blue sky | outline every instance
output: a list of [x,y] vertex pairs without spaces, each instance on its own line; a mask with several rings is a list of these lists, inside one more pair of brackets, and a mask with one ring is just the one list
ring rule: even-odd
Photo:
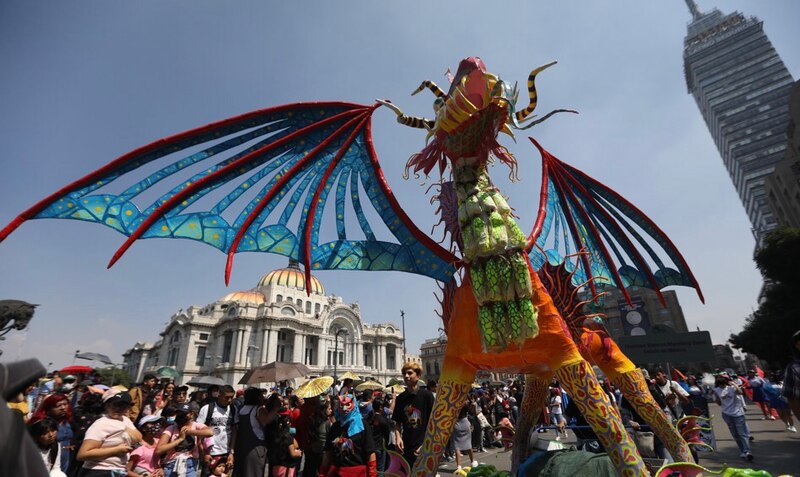
[[[0,222],[5,223],[48,194],[130,150],[164,136],[256,109],[297,101],[342,100],[367,103],[387,97],[414,115],[430,115],[431,95],[408,96],[424,78],[446,85],[444,73],[465,56],[481,56],[491,71],[523,85],[530,69],[557,59],[559,64],[541,74],[537,83],[542,111],[563,107],[577,108],[582,114],[557,116],[529,132],[555,155],[614,188],[653,218],[681,249],[706,294],[704,306],[690,289],[677,290],[689,326],[709,329],[718,343],[738,329],[755,306],[761,279],[751,260],[754,244],[747,218],[694,102],[687,93],[682,70],[682,42],[690,15],[683,1],[508,2],[490,9],[485,2],[294,2],[144,1],[28,2],[13,0],[0,3],[0,167]],[[154,341],[173,312],[191,305],[204,305],[234,290],[252,288],[265,272],[286,265],[284,257],[255,254],[238,255],[230,287],[223,284],[224,255],[211,247],[185,240],[138,242],[112,270],[104,266],[125,237],[107,228],[73,221],[39,220],[27,223],[0,245],[0,295],[41,304],[27,333],[12,332],[1,345],[4,360],[35,356],[55,367],[70,363],[75,350],[101,352],[121,361],[120,354],[137,341]],[[424,277],[392,272],[317,272],[327,290],[360,305],[366,323],[399,322],[399,309],[405,309],[409,350],[416,350],[424,339],[438,335],[434,281]],[[373,127],[376,145],[388,182],[411,217],[427,232],[436,220],[421,181],[401,178],[406,158],[425,144],[422,133],[397,126],[391,111],[378,110]],[[795,78],[800,74],[799,3],[792,1],[698,1],[701,9],[737,10],[764,20],[765,30]],[[501,166],[493,175],[528,230],[533,223],[538,199],[540,158],[525,139],[512,148],[520,164],[520,182],[509,183]]]

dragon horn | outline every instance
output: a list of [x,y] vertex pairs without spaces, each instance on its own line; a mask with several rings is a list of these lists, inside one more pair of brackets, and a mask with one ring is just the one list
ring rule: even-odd
[[420,85],[411,95],[415,95],[420,92],[424,89],[427,88],[438,98],[446,96],[446,93],[438,86],[433,82],[429,80],[424,80]]
[[535,78],[538,73],[551,66],[557,63],[555,61],[539,67],[530,72],[528,79],[528,89],[530,101],[528,106],[524,110],[516,112],[515,116],[517,121],[520,122],[526,119],[534,110],[537,104],[537,95],[535,85]]

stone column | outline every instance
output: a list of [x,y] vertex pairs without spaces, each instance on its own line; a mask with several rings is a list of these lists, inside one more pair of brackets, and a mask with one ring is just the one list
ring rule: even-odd
[[381,343],[376,346],[377,355],[376,360],[376,366],[378,369],[385,370],[386,366],[385,365],[385,345]]
[[356,345],[356,365],[359,366],[363,367],[364,365],[363,352],[363,342],[358,342]]
[[271,330],[267,329],[262,330],[262,335],[260,355],[260,362],[262,365],[267,363],[270,361],[267,361],[268,353],[269,337],[270,331]]
[[268,349],[265,364],[267,364],[276,361],[278,335],[279,331],[271,329],[268,332]]
[[302,349],[304,341],[304,335],[297,331],[295,331],[294,335],[293,352],[293,356],[292,361],[297,362],[302,362],[303,353],[303,349]]
[[327,340],[325,336],[320,335],[317,339],[317,347],[316,351],[317,357],[317,367],[318,365],[322,371],[327,365],[327,358],[328,344]]

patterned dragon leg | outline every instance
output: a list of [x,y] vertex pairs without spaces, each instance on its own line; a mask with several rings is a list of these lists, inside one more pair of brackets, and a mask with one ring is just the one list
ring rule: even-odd
[[635,410],[650,427],[676,461],[687,462],[694,462],[688,445],[672,422],[656,402],[649,391],[641,370],[637,368],[603,329],[597,330],[589,330],[585,328],[581,329],[580,346],[583,355],[587,355],[590,361],[597,365],[610,380],[622,393]]
[[[469,306],[475,301],[469,285],[463,285],[454,292],[452,311],[447,313],[448,344],[445,353],[442,373],[438,382],[436,398],[420,453],[416,459],[412,475],[422,477],[435,475],[443,452],[449,439],[460,411],[466,401],[476,374],[476,367],[463,360],[466,354],[480,350],[480,343],[474,324],[476,312],[474,306]],[[458,320],[459,317],[467,317],[467,323],[464,319]],[[454,323],[448,323],[452,319],[456,319]]]
[[643,375],[640,369],[635,369],[626,373],[614,376],[611,380],[619,389],[636,411],[650,426],[655,434],[662,442],[675,461],[694,463],[689,446],[663,410],[656,403],[649,390]]
[[582,360],[577,362],[565,365],[556,370],[555,376],[573,400],[598,437],[621,476],[626,477],[635,477],[649,474],[634,443],[624,428],[619,413],[599,384],[588,362]]
[[511,471],[512,475],[516,475],[519,465],[527,459],[528,455],[528,447],[531,433],[535,426],[540,416],[547,397],[550,380],[545,378],[540,379],[535,375],[529,374],[525,376],[525,389],[522,401],[519,405],[520,410],[512,447],[512,458]]
[[564,321],[537,274],[532,272],[531,276],[534,287],[534,304],[539,311],[539,319],[540,335],[531,342],[531,346],[539,346],[548,351],[544,358],[553,370],[555,376],[577,406],[602,443],[619,474],[624,477],[645,476],[649,474],[633,441],[625,430],[619,413],[599,384],[589,364],[580,354]]

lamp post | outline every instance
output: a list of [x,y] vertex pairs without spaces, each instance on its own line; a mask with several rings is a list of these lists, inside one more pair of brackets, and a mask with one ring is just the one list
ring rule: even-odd
[[405,315],[403,310],[400,310],[401,320],[402,324],[403,342],[403,366],[407,360],[406,345],[405,321]]
[[339,357],[338,352],[338,337],[341,335],[339,334],[346,335],[348,330],[341,328],[336,331],[334,335],[335,339],[334,365],[334,386],[338,380],[338,372],[337,374]]

